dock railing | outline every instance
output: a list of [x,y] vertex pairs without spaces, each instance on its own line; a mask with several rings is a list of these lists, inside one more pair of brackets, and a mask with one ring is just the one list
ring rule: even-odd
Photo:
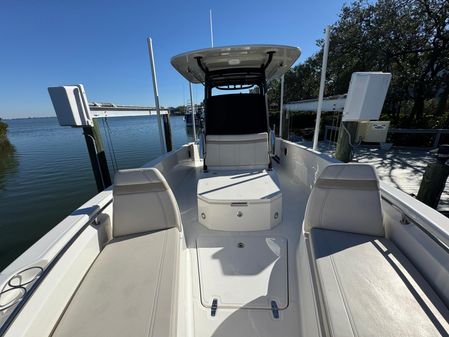
[[[449,129],[415,129],[395,128],[391,128],[388,130],[388,134],[430,134],[434,135],[432,146],[432,148],[436,148],[440,145],[441,135],[445,134],[449,134]],[[330,131],[338,131],[339,127],[335,126],[327,125],[326,124],[324,132],[324,140],[328,142],[335,142],[335,140],[328,138]]]

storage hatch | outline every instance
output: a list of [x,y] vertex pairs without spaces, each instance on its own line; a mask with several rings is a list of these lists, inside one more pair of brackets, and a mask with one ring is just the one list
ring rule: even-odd
[[228,308],[261,309],[272,310],[274,300],[279,309],[285,309],[288,305],[288,280],[287,241],[284,237],[268,236],[247,236],[237,235],[235,236],[204,236],[197,239],[197,252],[200,278],[201,300],[204,307]]

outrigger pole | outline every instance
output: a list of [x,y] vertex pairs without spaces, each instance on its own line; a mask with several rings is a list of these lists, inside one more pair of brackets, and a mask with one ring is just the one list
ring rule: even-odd
[[323,54],[323,57],[320,86],[318,102],[316,120],[314,133],[313,144],[313,150],[317,150],[318,146],[318,142],[320,126],[321,114],[323,101],[324,91],[326,76],[326,72],[328,56],[329,46],[330,28],[331,27],[327,26],[325,36],[325,42]]

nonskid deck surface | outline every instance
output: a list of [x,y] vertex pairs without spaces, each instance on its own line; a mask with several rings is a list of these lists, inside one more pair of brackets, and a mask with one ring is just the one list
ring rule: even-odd
[[215,300],[217,306],[221,308],[246,308],[271,310],[272,305],[282,309],[288,308],[288,298],[287,239],[279,236],[264,237],[244,234],[233,236],[200,236],[197,240],[197,248],[198,268],[200,276],[201,302],[204,307],[212,308]]
[[203,174],[198,187],[198,195],[203,198],[213,199],[218,201],[235,200],[241,201],[267,199],[278,193],[278,188],[275,171],[259,170],[249,170],[244,172],[236,170],[215,170]]
[[[309,204],[307,226],[313,224],[312,210],[315,206],[320,222],[329,211],[320,198],[324,197],[335,211],[327,218],[333,220],[342,213],[348,216],[335,226],[353,221],[356,210],[363,218],[374,205],[368,202],[366,208],[350,199],[345,206],[335,207],[335,200],[329,201],[329,194],[309,193],[309,188],[301,184],[289,168],[275,167],[283,200],[283,222],[269,230],[222,231],[209,229],[198,222],[197,191],[198,180],[205,176],[198,162],[187,160],[171,166],[167,179],[177,199],[171,197],[177,226],[165,229],[126,234],[104,242],[105,247],[98,247],[99,237],[96,228],[88,227],[80,238],[80,243],[61,259],[60,268],[70,268],[74,260],[82,262],[76,252],[92,251],[91,260],[84,264],[89,269],[80,283],[76,280],[69,285],[73,289],[66,300],[54,299],[61,294],[48,291],[48,286],[65,288],[57,278],[59,273],[51,274],[50,283],[37,288],[38,296],[29,300],[41,306],[41,296],[53,296],[52,302],[46,303],[45,312],[54,311],[53,323],[37,313],[29,331],[46,330],[38,335],[82,336],[115,335],[124,335],[120,331],[140,330],[135,335],[180,336],[192,337],[221,336],[318,336],[328,328],[342,336],[353,335],[356,330],[362,335],[413,335],[420,336],[447,335],[449,318],[446,293],[432,286],[413,264],[393,239],[404,233],[415,225],[387,222],[392,238],[372,234],[324,228],[305,228],[307,234],[302,238],[302,226],[307,201]],[[146,224],[156,219],[155,212],[165,207],[145,207],[152,202],[146,201],[144,206],[139,208],[139,217]],[[114,221],[115,229],[130,229],[129,222]],[[16,319],[20,331],[28,324],[26,315]],[[125,204],[115,197],[115,211],[122,211]],[[366,222],[359,219],[352,222],[352,228],[360,230],[359,224]],[[434,256],[444,262],[448,257],[442,253]],[[374,193],[371,188],[357,191],[361,193]],[[350,185],[349,195],[354,197],[354,185]],[[446,275],[442,266],[435,275]],[[183,231],[180,229],[179,210],[181,214]],[[424,245],[416,245],[411,248],[424,249]],[[330,188],[325,184],[316,184],[321,188]],[[136,217],[135,209],[128,214]],[[375,226],[385,226],[381,220]],[[160,184],[159,179],[150,184]],[[340,193],[333,198],[342,198]]]
[[[283,222],[270,230],[242,232],[210,230],[198,222],[197,207],[197,183],[201,175],[201,167],[196,167],[190,172],[174,192],[180,208],[191,268],[186,273],[186,277],[191,279],[192,288],[187,295],[192,298],[193,332],[194,336],[297,336],[300,331],[296,255],[308,193],[303,185],[290,179],[281,171],[277,171],[283,196]],[[262,245],[258,256],[254,261],[250,261],[257,253],[257,249],[252,248],[247,254],[243,252],[245,248],[230,248],[240,243],[253,245],[258,242],[266,242],[266,254]],[[271,309],[272,300],[279,309],[279,318],[275,318]],[[217,308],[215,315],[211,315],[214,297],[216,298]],[[249,284],[253,284],[251,291],[242,292]]]

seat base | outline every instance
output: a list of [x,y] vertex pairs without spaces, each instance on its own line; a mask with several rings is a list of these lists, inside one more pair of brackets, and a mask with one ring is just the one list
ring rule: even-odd
[[232,231],[250,231],[271,229],[282,221],[282,195],[278,178],[274,170],[253,170],[245,171],[237,170],[226,171],[206,171],[199,180],[197,189],[198,203],[198,218],[200,223],[210,229]]

